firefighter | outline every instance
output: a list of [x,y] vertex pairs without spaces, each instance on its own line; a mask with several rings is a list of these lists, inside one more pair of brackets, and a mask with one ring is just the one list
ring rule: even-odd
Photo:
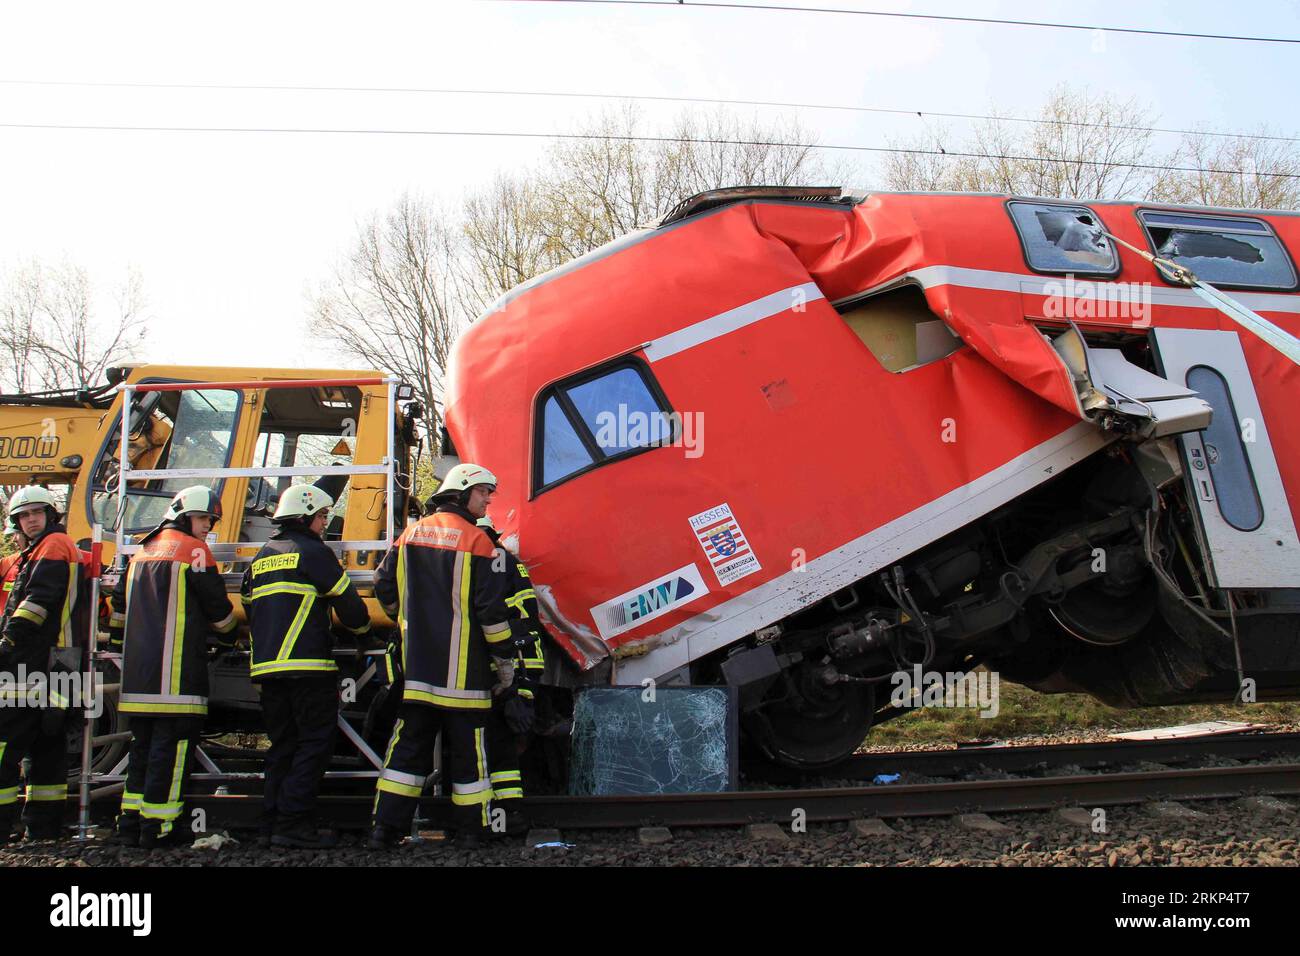
[[129,714],[133,734],[115,841],[145,849],[188,842],[193,836],[188,822],[183,819],[183,795],[208,707],[208,648],[210,640],[230,646],[237,622],[217,565],[204,539],[223,515],[218,496],[205,485],[185,487],[172,499],[159,525],[140,540],[141,547],[122,574],[111,596],[110,646],[122,648],[120,712]]
[[[432,764],[433,749],[438,732],[443,730],[449,745],[453,812],[458,846],[474,847],[491,820],[491,790],[486,724],[494,696],[506,692],[513,682],[514,668],[504,566],[488,536],[476,525],[496,489],[496,477],[480,466],[465,463],[452,468],[429,503],[437,509],[406,529],[388,552],[375,573],[375,592],[386,612],[399,623],[404,680],[403,698],[377,789],[370,849],[394,847],[409,831],[413,814]],[[496,678],[489,660],[496,658]]]
[[322,538],[334,501],[323,489],[310,484],[293,484],[281,495],[273,520],[280,526],[245,571],[241,593],[249,612],[252,640],[251,679],[260,683],[262,708],[271,745],[265,760],[265,788],[262,845],[304,848],[326,848],[337,844],[337,836],[330,830],[318,830],[314,816],[319,788],[333,754],[338,716],[338,669],[334,660],[330,613],[332,606],[342,627],[360,642],[370,631],[369,611],[339,561]]
[[[0,669],[11,673],[15,689],[0,699],[0,842],[12,841],[21,761],[30,757],[24,815],[28,839],[59,839],[66,798],[68,700],[61,698],[49,677],[55,669],[75,670],[78,663],[73,623],[80,582],[80,553],[60,522],[56,500],[46,488],[33,485],[21,488],[9,501],[10,519],[29,542],[20,555],[0,627]],[[27,681],[24,676],[44,675],[41,681]]]
[[506,812],[504,832],[510,835],[519,835],[527,831],[527,822],[518,806],[524,794],[520,762],[520,746],[534,727],[534,706],[544,665],[543,649],[535,595],[526,566],[504,547],[490,517],[484,516],[477,523],[499,549],[506,563],[507,585],[506,603],[509,608],[516,679],[513,689],[495,698],[489,718],[487,740],[491,756],[490,779],[496,805]]

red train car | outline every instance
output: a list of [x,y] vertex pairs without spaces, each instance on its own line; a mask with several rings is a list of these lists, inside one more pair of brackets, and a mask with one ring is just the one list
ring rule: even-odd
[[657,227],[631,234],[513,290],[465,332],[454,349],[446,395],[448,431],[461,458],[486,465],[501,478],[492,515],[529,566],[553,633],[586,680],[738,684],[747,729],[770,756],[796,766],[824,766],[854,751],[873,722],[897,714],[888,689],[902,671],[967,672],[981,662],[1007,678],[1049,691],[1085,691],[1119,705],[1294,696],[1300,691],[1300,373],[1287,351],[1300,324],[1295,256],[1300,250],[1297,214],[970,194],[844,194],[838,189],[736,188],[691,198]]

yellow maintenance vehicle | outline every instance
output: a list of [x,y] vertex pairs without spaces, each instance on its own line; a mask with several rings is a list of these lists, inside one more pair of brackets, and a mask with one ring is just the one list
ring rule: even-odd
[[[325,536],[366,598],[376,630],[375,651],[383,651],[384,633],[394,628],[371,595],[372,570],[418,505],[412,498],[414,463],[421,452],[416,423],[424,412],[409,388],[383,372],[366,370],[200,367],[145,364],[108,369],[104,385],[87,389],[0,396],[0,485],[14,487],[37,482],[65,495],[68,533],[88,552],[98,526],[103,539],[104,591],[110,589],[118,559],[136,550],[131,539],[157,525],[175,492],[198,483],[217,489],[225,516],[208,538],[238,613],[243,614],[237,591],[244,566],[273,531],[271,517],[281,492],[294,482],[313,481],[336,500]],[[391,723],[375,656],[342,650],[339,662],[353,693],[345,693],[340,725],[363,775],[371,774],[380,761],[365,740],[378,741]],[[212,659],[209,735],[261,729],[257,689],[248,679],[248,653],[245,646]],[[128,734],[109,696],[93,729],[93,767],[100,783],[120,781]],[[113,685],[114,654],[96,653],[107,684]],[[207,773],[223,776],[214,756],[199,757]],[[126,447],[121,447],[122,408],[129,408]]]
[[[388,530],[385,458],[392,453],[396,525],[402,526],[417,440],[414,426],[422,411],[405,388],[376,371],[140,365],[109,369],[106,384],[95,389],[0,396],[0,485],[12,487],[35,482],[66,491],[68,532],[76,541],[88,543],[94,522],[102,525],[105,535],[105,563],[112,564],[118,531],[129,536],[154,528],[174,493],[189,484],[213,484],[219,491],[226,519],[214,530],[218,553],[231,554],[240,542],[264,541],[278,494],[297,478],[313,478],[337,500],[326,538],[332,541],[374,541]],[[120,418],[127,388],[133,397],[126,457],[129,472],[123,506],[119,504],[117,477],[121,469]],[[348,569],[373,568],[374,552],[350,550],[345,555]],[[390,417],[389,384],[399,406]],[[392,449],[386,428],[392,420]]]

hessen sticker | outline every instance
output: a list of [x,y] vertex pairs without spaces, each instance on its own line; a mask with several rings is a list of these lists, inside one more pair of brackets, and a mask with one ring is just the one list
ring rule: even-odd
[[591,612],[603,639],[607,640],[644,623],[685,605],[708,593],[708,588],[696,565],[692,563],[592,608]]
[[748,575],[760,571],[761,566],[728,504],[723,504],[691,517],[689,522],[717,577],[720,585],[725,586]]

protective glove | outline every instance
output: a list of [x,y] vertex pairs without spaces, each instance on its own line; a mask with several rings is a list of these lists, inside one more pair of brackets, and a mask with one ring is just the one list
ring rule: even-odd
[[532,732],[535,722],[535,707],[530,691],[522,689],[509,697],[502,706],[502,716],[509,730],[516,735],[524,735]]
[[17,648],[11,637],[0,637],[0,667],[8,668],[16,656]]
[[492,695],[497,698],[510,689],[514,682],[516,661],[512,658],[507,659],[495,658],[497,683],[492,687]]

